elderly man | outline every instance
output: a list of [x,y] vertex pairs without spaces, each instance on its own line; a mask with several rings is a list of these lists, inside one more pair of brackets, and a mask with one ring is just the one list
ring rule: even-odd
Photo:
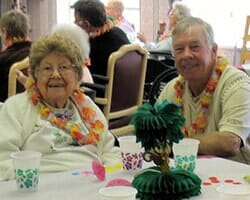
[[117,26],[123,30],[126,34],[135,34],[135,32],[134,25],[127,20],[123,15],[124,9],[124,5],[122,1],[120,0],[109,0],[107,3],[106,9],[108,17],[109,16],[111,16],[115,18],[116,21],[117,19]]
[[214,34],[211,26],[199,18],[187,17],[180,21],[176,26],[172,33],[173,45],[173,51],[175,58],[175,64],[180,75],[166,85],[159,98],[161,101],[165,99],[176,103],[181,106],[183,115],[185,119],[184,133],[186,137],[196,138],[200,141],[199,150],[199,154],[208,154],[228,158],[250,164],[250,159],[249,142],[247,138],[250,132],[250,78],[243,72],[229,65],[225,58],[217,56],[217,45],[214,40]]

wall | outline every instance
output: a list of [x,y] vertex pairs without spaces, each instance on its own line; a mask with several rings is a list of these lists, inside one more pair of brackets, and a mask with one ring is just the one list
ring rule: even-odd
[[[43,34],[49,33],[53,24],[56,24],[56,11],[55,13],[56,7],[56,0],[23,0],[22,2],[25,4],[28,16],[29,16],[30,22],[31,27],[29,37],[33,40],[34,40]],[[11,5],[12,1],[10,0],[1,0],[0,3],[1,13],[3,13],[11,9]]]
[[29,0],[27,1],[28,7],[28,12],[30,16],[31,30],[30,37],[34,40],[40,36],[41,35],[49,33],[53,25],[56,24],[56,0]]
[[11,8],[11,1],[9,0],[2,0],[0,1],[1,3],[1,13],[3,13]]

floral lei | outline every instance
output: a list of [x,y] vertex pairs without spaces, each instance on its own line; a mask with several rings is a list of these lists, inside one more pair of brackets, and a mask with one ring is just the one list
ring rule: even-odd
[[171,36],[172,34],[172,30],[169,31],[164,33],[159,37],[159,41],[161,41]]
[[[223,71],[227,66],[228,65],[228,61],[223,57],[219,57],[218,55],[216,66],[209,81],[208,82],[202,96],[200,97],[201,113],[198,114],[196,121],[192,123],[191,127],[187,128],[188,127],[184,127],[184,134],[189,137],[194,135],[196,131],[197,132],[204,132],[205,129],[207,125],[208,119],[207,120],[208,113],[208,109],[211,102],[212,96],[217,86],[217,84]],[[176,92],[176,100],[177,104],[181,106],[183,114],[184,114],[184,110],[183,105],[184,101],[183,96],[183,92],[185,85],[185,79],[181,76],[180,75],[174,87]]]
[[99,36],[109,31],[115,26],[117,22],[115,21],[111,21],[113,20],[108,19],[106,24],[103,24],[105,25],[99,28],[94,32],[92,32],[88,35],[92,38],[94,38]]
[[71,98],[78,108],[80,112],[81,117],[84,121],[86,125],[88,130],[91,130],[87,134],[83,134],[78,124],[72,120],[56,117],[54,113],[45,105],[41,101],[41,96],[34,81],[30,79],[26,85],[28,94],[34,106],[37,106],[42,119],[49,121],[52,125],[65,131],[69,133],[72,137],[79,145],[92,144],[97,144],[100,139],[100,135],[104,130],[104,125],[97,117],[95,112],[92,108],[88,106],[88,102],[80,89],[74,91]]

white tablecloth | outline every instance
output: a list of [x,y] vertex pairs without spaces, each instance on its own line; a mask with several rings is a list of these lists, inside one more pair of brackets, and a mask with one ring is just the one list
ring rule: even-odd
[[[73,172],[80,172],[83,170],[74,170],[76,171],[62,172],[64,173],[42,174],[40,177],[39,188],[37,192],[29,193],[22,193],[17,191],[15,181],[0,182],[0,200],[18,200],[22,199],[29,200],[84,200],[82,199],[91,200],[100,200],[101,198],[98,193],[98,190],[103,187],[111,180],[117,178],[124,178],[131,181],[134,175],[120,170],[107,174],[105,181],[100,182],[92,175],[87,176],[85,175],[73,175]],[[197,200],[203,199],[210,200],[217,200],[222,198],[215,188],[221,184],[230,179],[243,185],[249,186],[250,191],[250,184],[243,180],[244,175],[250,174],[250,165],[247,165],[225,159],[212,157],[202,157],[197,160],[197,166],[195,172],[202,180],[202,182],[209,182],[209,177],[216,177],[221,183],[214,183],[208,186],[202,185],[201,195],[192,198],[190,199]],[[151,165],[146,163],[144,167]],[[226,184],[232,184],[231,182]]]

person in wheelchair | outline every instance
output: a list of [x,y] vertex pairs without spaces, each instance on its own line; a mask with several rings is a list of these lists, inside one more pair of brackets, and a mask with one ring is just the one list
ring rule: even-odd
[[191,16],[191,13],[189,8],[184,4],[180,2],[174,2],[173,7],[170,11],[168,17],[169,21],[169,25],[167,31],[163,34],[162,34],[157,43],[152,42],[148,41],[145,35],[141,33],[138,33],[138,37],[144,44],[144,49],[145,47],[148,51],[162,52],[170,51],[172,48],[172,32],[177,23],[183,18]]

